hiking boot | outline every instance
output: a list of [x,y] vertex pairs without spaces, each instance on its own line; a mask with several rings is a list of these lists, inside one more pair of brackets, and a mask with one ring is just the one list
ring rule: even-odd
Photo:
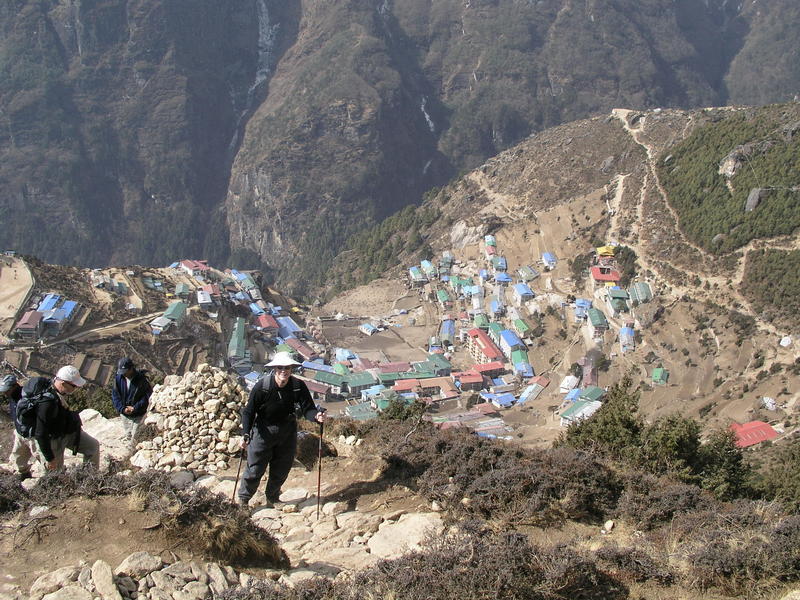
[[20,482],[30,479],[34,478],[33,477],[32,473],[29,471],[25,472],[21,472],[17,474],[17,477]]
[[278,510],[282,510],[285,505],[286,504],[278,499],[269,499],[268,497],[265,501],[264,507],[269,508],[273,508]]

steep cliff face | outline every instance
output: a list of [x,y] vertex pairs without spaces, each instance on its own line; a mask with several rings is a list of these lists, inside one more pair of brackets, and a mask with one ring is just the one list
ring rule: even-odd
[[[225,193],[231,141],[256,73],[258,28],[254,0],[221,3],[210,0],[178,2],[67,0],[56,2],[29,2],[13,0],[0,7],[0,72],[5,83],[0,90],[0,177],[5,225],[2,243],[53,261],[104,264],[111,262],[160,262],[180,255],[204,252],[207,225]],[[222,236],[221,251],[226,254],[227,236]]]

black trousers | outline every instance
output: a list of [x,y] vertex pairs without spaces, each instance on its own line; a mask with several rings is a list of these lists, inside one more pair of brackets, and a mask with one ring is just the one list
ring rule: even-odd
[[277,501],[283,484],[286,480],[294,461],[297,443],[297,426],[295,418],[291,418],[281,425],[259,426],[254,427],[252,436],[247,448],[247,466],[242,477],[238,492],[238,497],[247,502],[256,492],[262,478],[269,467],[269,472],[266,489],[266,497],[268,501]]

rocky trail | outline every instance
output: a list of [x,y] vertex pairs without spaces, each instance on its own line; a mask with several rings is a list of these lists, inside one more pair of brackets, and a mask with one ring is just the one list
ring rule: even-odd
[[[305,579],[321,576],[334,577],[374,565],[379,559],[392,558],[418,546],[426,535],[443,531],[442,515],[405,486],[382,480],[382,460],[371,454],[355,436],[325,436],[321,472],[315,465],[319,437],[301,430],[298,441],[298,458],[282,493],[279,508],[265,506],[263,486],[251,501],[250,518],[255,526],[273,536],[288,562],[282,566],[237,560],[208,562],[210,557],[197,555],[190,540],[169,538],[156,515],[136,495],[81,497],[39,506],[5,519],[0,530],[0,550],[4,555],[5,578],[0,583],[0,600],[90,600],[98,597],[116,600],[204,600],[234,585],[246,585],[251,577],[278,580],[290,586]],[[106,419],[94,410],[81,411],[85,431],[100,440],[103,466],[113,459],[126,465],[167,471],[173,489],[187,491],[204,489],[219,496],[219,502],[231,502],[236,483],[239,437],[232,435],[232,416],[246,396],[223,372],[203,364],[198,371],[171,377],[155,390],[153,408],[147,419],[159,431],[154,438],[140,442],[133,457],[119,418]],[[30,490],[44,474],[38,464],[33,469],[35,477],[23,483]],[[79,464],[79,457],[67,455],[67,466]]]

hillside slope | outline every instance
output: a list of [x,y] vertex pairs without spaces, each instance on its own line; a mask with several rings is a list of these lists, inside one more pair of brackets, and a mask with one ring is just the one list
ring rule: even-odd
[[[797,11],[788,0],[729,6],[727,2],[597,1],[424,2],[413,0],[314,3],[243,0],[227,3],[174,3],[113,0],[109,2],[33,3],[15,0],[0,8],[0,68],[5,84],[0,92],[0,206],[4,221],[0,244],[55,262],[99,266],[114,263],[158,264],[182,255],[275,270],[274,276],[300,290],[314,287],[348,235],[421,198],[422,193],[543,128],[617,107],[692,106],[738,101],[763,102],[790,98],[798,77],[790,28],[796,27]],[[298,257],[287,265],[287,252]]]

